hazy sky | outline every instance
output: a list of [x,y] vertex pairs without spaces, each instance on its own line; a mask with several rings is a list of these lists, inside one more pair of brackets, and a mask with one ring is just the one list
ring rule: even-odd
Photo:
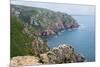
[[17,1],[19,0],[15,1],[17,0],[12,0],[11,3],[12,4],[22,5],[29,6],[38,7],[50,9],[50,10],[63,12],[74,15],[95,15],[95,6],[85,5],[79,5],[65,4],[51,3],[37,2],[32,1],[34,2],[31,1],[27,1],[21,0]]

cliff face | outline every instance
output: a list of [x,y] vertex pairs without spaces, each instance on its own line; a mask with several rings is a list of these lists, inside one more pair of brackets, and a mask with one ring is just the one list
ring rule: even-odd
[[33,26],[34,27],[39,27],[41,28],[36,30],[40,33],[40,35],[44,36],[57,34],[59,32],[64,29],[67,29],[65,30],[69,29],[78,28],[79,26],[79,25],[75,19],[71,16],[65,13],[57,12],[52,11],[48,9],[38,8],[34,7],[30,7],[15,5],[11,5],[11,10],[12,14],[17,16],[18,17],[23,21],[26,23],[27,23]]

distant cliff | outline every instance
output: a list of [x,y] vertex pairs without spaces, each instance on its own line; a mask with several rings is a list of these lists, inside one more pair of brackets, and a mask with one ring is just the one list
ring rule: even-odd
[[57,34],[58,32],[64,29],[72,29],[80,27],[79,26],[79,25],[75,19],[71,16],[65,13],[50,11],[52,10],[42,8],[32,7],[23,6],[17,5],[11,5],[11,14],[17,16],[15,17],[19,17],[22,21],[31,25],[34,27],[40,27],[36,29],[38,30],[37,31],[39,35],[44,35],[44,36]]

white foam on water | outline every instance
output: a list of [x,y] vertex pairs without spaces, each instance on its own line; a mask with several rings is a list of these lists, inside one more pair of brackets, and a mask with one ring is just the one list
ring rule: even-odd
[[86,30],[87,27],[85,25],[81,24],[80,23],[80,27],[77,29],[79,30],[83,31],[81,30]]

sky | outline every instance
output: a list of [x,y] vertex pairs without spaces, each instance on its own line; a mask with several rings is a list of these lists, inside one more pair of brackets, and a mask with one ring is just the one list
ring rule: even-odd
[[52,3],[40,2],[36,2],[32,1],[34,2],[30,1],[18,0],[11,0],[11,4],[21,5],[28,6],[37,7],[49,9],[55,11],[57,11],[67,13],[71,15],[95,15],[95,6],[91,5],[79,5],[71,4],[67,4],[63,3],[65,4],[57,3]]

